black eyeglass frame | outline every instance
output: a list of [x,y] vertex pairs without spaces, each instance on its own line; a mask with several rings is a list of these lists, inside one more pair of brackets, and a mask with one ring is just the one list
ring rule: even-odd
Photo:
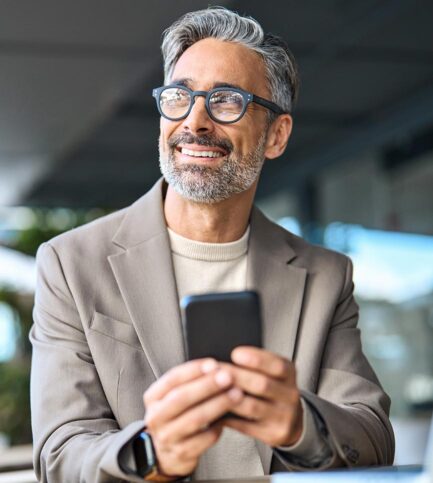
[[[185,86],[173,84],[174,85],[168,85],[153,89],[152,96],[155,98],[158,110],[162,117],[172,121],[179,121],[186,118],[190,113],[195,102],[195,97],[205,97],[205,104],[207,113],[212,120],[218,123],[225,124],[229,124],[237,122],[243,117],[249,104],[253,102],[262,106],[278,114],[279,115],[288,113],[276,104],[259,96],[253,94],[238,88],[232,87],[219,87],[206,91],[194,91]],[[210,97],[216,92],[220,92],[223,91],[228,91],[235,92],[241,95],[244,101],[242,111],[236,119],[228,121],[223,121],[215,118],[211,111],[210,104]],[[160,104],[160,97],[163,91],[172,88],[181,89],[188,92],[191,98],[190,106],[185,114],[177,118],[169,117],[163,113]]]

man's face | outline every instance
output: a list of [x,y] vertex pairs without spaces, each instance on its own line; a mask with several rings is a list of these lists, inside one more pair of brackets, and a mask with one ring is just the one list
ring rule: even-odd
[[[184,198],[201,203],[212,203],[224,200],[235,194],[248,190],[258,178],[266,155],[267,114],[266,109],[253,103],[249,105],[245,114],[238,122],[231,124],[220,124],[212,120],[207,114],[204,97],[197,97],[194,105],[188,117],[180,121],[170,121],[161,117],[161,129],[159,145],[161,170],[169,185]],[[186,50],[176,64],[171,79],[171,83],[179,83],[193,90],[207,91],[218,86],[229,86],[238,87],[270,100],[270,94],[267,87],[264,64],[259,55],[239,44],[212,39],[206,39],[196,43]]]

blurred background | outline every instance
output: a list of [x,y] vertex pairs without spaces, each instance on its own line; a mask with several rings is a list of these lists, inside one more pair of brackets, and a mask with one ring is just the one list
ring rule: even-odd
[[[429,0],[328,0],[232,1],[215,3],[255,17],[266,30],[280,35],[287,41],[299,64],[302,91],[294,115],[294,131],[285,156],[266,164],[256,200],[269,217],[308,240],[348,254],[353,259],[364,349],[392,400],[392,419],[397,439],[396,464],[421,463],[433,401],[433,2]],[[128,205],[149,189],[159,176],[157,145],[159,118],[150,90],[163,84],[160,45],[162,31],[184,12],[206,7],[207,1],[77,0],[70,2],[55,0],[0,0],[0,470],[29,466],[31,440],[28,385],[31,351],[28,340],[35,283],[35,254],[39,244],[57,234]]]

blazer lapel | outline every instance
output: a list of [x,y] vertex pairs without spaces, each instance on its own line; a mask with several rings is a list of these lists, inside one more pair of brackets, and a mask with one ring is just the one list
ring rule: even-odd
[[[290,245],[290,234],[281,228],[274,225],[257,209],[253,209],[251,217],[251,232],[249,245],[247,283],[248,289],[257,291],[261,298],[264,348],[291,360],[293,357],[306,279],[306,269],[293,266],[289,263],[296,258],[296,254]],[[272,449],[259,441],[256,441],[265,474],[269,473],[272,456]]]
[[125,250],[108,257],[116,280],[142,346],[156,378],[171,368],[185,361],[185,355],[180,313],[168,235],[164,218],[162,199],[162,179],[152,189],[129,208],[113,240],[115,244]]

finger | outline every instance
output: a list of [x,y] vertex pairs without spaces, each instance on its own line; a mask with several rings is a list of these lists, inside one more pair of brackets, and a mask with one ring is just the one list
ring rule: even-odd
[[229,371],[225,370],[218,370],[220,371],[203,376],[174,388],[162,399],[153,403],[148,409],[146,413],[146,424],[150,427],[155,427],[171,420],[183,413],[188,409],[228,388],[233,383],[233,378]]
[[[178,443],[174,446],[165,448],[155,445],[157,456],[159,469],[165,474],[187,475],[195,468],[198,458],[208,449],[217,442],[223,429],[223,425],[215,425],[207,429]],[[166,467],[168,460],[175,464],[176,469],[173,474],[172,467]]]
[[287,382],[272,378],[262,373],[239,367],[228,364],[221,364],[221,367],[231,372],[234,379],[234,386],[238,387],[245,392],[249,394],[270,400],[277,401],[283,401],[290,402],[292,397],[291,392],[298,390]]
[[268,418],[271,418],[274,412],[274,405],[268,402],[258,398],[246,395],[245,394],[241,401],[236,406],[231,409],[231,413],[233,413],[246,419],[252,421],[262,421]]
[[269,444],[271,442],[266,439],[266,432],[263,428],[258,422],[254,421],[250,421],[242,419],[230,418],[224,419],[224,426],[229,427],[238,431],[244,434],[263,441]]
[[[301,437],[303,429],[302,418],[303,418],[302,407],[299,402],[299,406],[293,405],[289,407],[269,404],[268,413],[263,419],[245,419],[227,418],[223,420],[225,426],[230,427],[255,438],[259,439],[269,445],[274,446],[288,446],[293,444]],[[239,409],[243,401],[230,411],[241,416]],[[258,411],[263,411],[267,408],[258,404]]]
[[195,459],[216,443],[222,433],[223,427],[222,425],[215,425],[196,434],[184,440],[180,443],[176,452],[179,459]]
[[217,395],[185,412],[180,416],[165,425],[158,433],[162,440],[168,441],[172,444],[187,438],[208,428],[214,422],[229,411],[240,402],[243,396],[242,392],[237,388],[233,388],[221,394]]
[[145,406],[154,401],[162,399],[166,394],[174,388],[180,385],[193,380],[205,374],[217,369],[218,363],[213,359],[208,358],[204,359],[199,359],[187,362],[171,369],[149,387],[144,395],[144,400]]
[[290,446],[294,444],[298,441],[302,434],[303,429],[302,425],[296,425],[296,421],[294,417],[290,417],[287,413],[284,416],[281,412],[281,417],[272,420],[254,421],[243,419],[230,418],[224,419],[224,426],[234,429],[244,434],[260,440],[270,446]]
[[249,346],[239,346],[232,351],[231,356],[232,360],[235,364],[261,372],[267,375],[278,379],[285,380],[291,377],[294,372],[294,366],[292,362],[278,355],[260,348]]

